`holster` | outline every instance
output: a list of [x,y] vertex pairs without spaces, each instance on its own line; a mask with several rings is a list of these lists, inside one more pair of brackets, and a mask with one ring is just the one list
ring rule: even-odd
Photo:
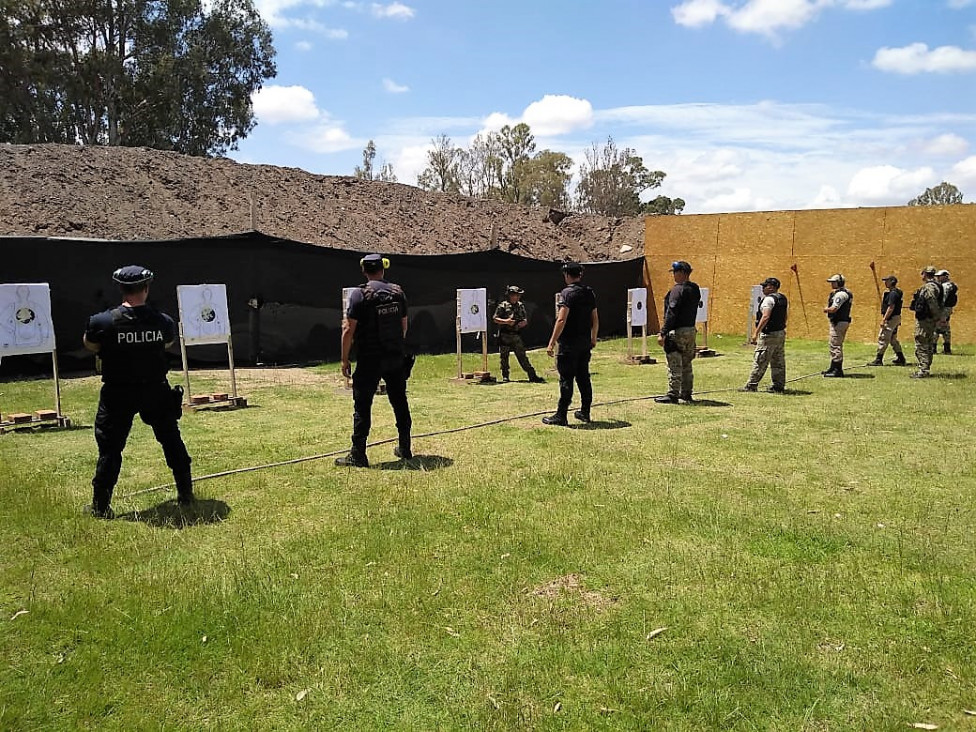
[[663,349],[665,353],[670,353],[678,351],[679,349],[677,342],[674,337],[672,333],[667,333],[664,338]]
[[403,374],[405,380],[409,380],[416,360],[416,356],[408,353],[403,357]]
[[183,404],[184,390],[182,386],[178,384],[170,387],[170,396],[172,412],[176,420],[182,419],[183,411]]

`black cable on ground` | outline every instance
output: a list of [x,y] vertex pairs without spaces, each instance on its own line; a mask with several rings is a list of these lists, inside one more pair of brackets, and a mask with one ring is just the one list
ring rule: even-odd
[[[348,452],[348,448],[330,452],[259,465],[233,469],[200,476],[194,476],[193,480],[194,484],[207,480],[297,464],[343,455]],[[470,425],[430,432],[411,436],[415,440],[457,433],[550,414],[552,409],[500,418]],[[629,397],[591,404],[592,408],[603,407],[626,403],[655,399],[665,395],[656,394],[636,397]],[[173,482],[120,495],[120,500],[176,487]],[[738,388],[726,388],[706,391],[694,392],[694,396],[700,396],[738,391]],[[822,371],[787,379],[786,383],[791,383],[816,376],[822,376]],[[389,438],[367,444],[368,449],[397,441],[398,438]],[[856,366],[849,369],[865,368],[867,366]]]

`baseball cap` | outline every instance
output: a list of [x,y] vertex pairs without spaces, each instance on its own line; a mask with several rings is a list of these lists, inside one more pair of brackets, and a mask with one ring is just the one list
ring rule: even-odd
[[946,270],[945,269],[941,269],[935,273],[937,277],[938,276],[949,276],[950,273]]
[[778,289],[781,285],[780,280],[774,277],[768,277],[759,284],[763,287],[768,286],[773,286]]
[[521,295],[524,294],[524,290],[516,285],[509,285],[506,290],[507,294],[517,294]]
[[920,274],[931,275],[933,276],[936,275],[937,271],[934,266],[926,266],[921,270]]
[[112,279],[119,284],[130,285],[139,284],[151,281],[154,277],[154,273],[150,270],[144,267],[137,265],[128,265],[115,270],[112,275]]
[[889,275],[882,278],[882,281],[886,281],[884,282],[890,281],[896,284],[897,284],[898,280],[896,276],[892,274],[893,275]]
[[687,261],[679,260],[671,263],[670,268],[672,272],[677,271],[682,271],[690,274],[693,270],[690,264]]
[[842,284],[846,281],[843,275],[838,273],[833,275],[825,280],[828,282],[836,282]]
[[582,264],[574,262],[565,262],[561,267],[561,271],[572,276],[578,276],[582,274],[583,270]]

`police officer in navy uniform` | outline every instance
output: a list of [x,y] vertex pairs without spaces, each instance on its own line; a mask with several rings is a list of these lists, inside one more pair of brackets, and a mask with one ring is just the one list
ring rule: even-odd
[[575,382],[579,389],[581,408],[573,413],[576,419],[583,422],[589,422],[593,394],[589,368],[591,353],[597,342],[599,323],[595,294],[591,288],[582,284],[583,268],[581,264],[568,262],[561,267],[566,287],[559,293],[557,317],[547,349],[547,355],[553,356],[558,342],[556,365],[559,376],[560,395],[555,414],[543,417],[542,422],[548,425],[568,426],[567,414],[572,399]]
[[111,499],[122,466],[122,455],[135,415],[152,428],[155,437],[162,447],[167,464],[174,476],[179,504],[188,505],[194,500],[190,467],[191,460],[180,434],[178,422],[181,412],[182,390],[172,390],[166,379],[168,367],[165,350],[176,340],[176,329],[173,318],[146,303],[153,272],[141,266],[131,265],[115,270],[112,278],[121,287],[122,305],[91,316],[83,340],[85,348],[101,356],[103,385],[93,430],[99,453],[93,481],[93,499],[89,510],[95,517],[112,518]]
[[[341,347],[341,371],[346,378],[352,377],[354,407],[352,445],[349,455],[335,460],[337,466],[368,467],[366,447],[371,426],[371,409],[374,396],[381,379],[385,382],[387,395],[394,412],[399,440],[393,454],[404,460],[411,459],[411,418],[406,392],[408,364],[405,347],[405,337],[407,329],[407,300],[401,287],[384,279],[390,261],[378,254],[369,254],[360,261],[361,269],[368,281],[350,293],[346,315],[343,325]],[[356,370],[352,372],[350,357],[354,343],[357,351]]]

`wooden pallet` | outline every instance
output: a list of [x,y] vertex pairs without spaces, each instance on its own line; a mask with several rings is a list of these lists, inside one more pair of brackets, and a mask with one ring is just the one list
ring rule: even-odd
[[229,409],[244,408],[248,406],[246,397],[239,396],[235,397],[224,393],[214,393],[212,394],[201,394],[191,395],[189,399],[189,403],[183,405],[183,412],[190,412],[201,411],[208,409]]
[[68,428],[72,425],[70,418],[60,415],[55,410],[39,410],[32,414],[19,413],[0,415],[0,433],[18,430],[41,428],[60,429]]

